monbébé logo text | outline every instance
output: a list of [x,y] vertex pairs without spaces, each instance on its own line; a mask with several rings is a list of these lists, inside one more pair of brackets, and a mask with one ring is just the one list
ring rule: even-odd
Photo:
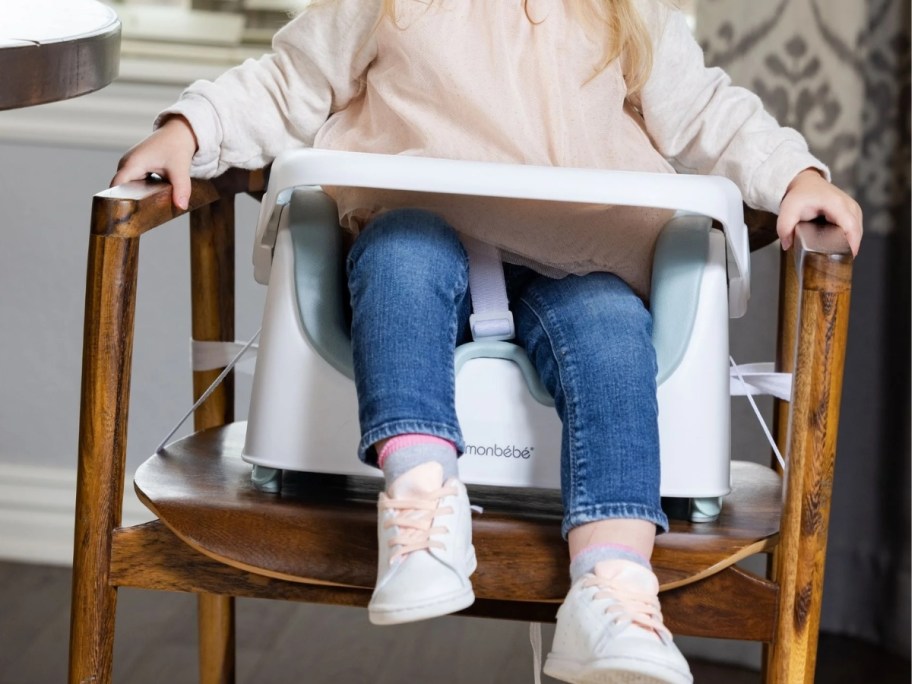
[[501,458],[526,459],[527,460],[531,458],[535,447],[519,447],[515,445],[510,445],[502,446],[497,444],[491,445],[474,445],[466,444],[465,454],[469,455],[490,456]]

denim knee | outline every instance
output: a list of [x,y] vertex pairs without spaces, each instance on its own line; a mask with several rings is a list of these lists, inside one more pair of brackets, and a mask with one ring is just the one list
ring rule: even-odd
[[454,228],[438,215],[429,211],[418,209],[399,209],[385,212],[372,220],[362,231],[349,252],[347,263],[349,277],[363,255],[370,251],[373,266],[382,265],[385,271],[400,269],[413,273],[416,267],[431,262],[442,263],[467,264],[466,252]]

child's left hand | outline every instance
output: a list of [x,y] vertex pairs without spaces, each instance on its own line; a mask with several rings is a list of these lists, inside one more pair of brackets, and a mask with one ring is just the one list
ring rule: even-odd
[[777,225],[777,230],[783,249],[791,248],[794,231],[799,222],[815,220],[819,215],[843,230],[853,254],[857,256],[863,231],[862,209],[849,195],[830,183],[816,169],[806,169],[798,174],[789,185],[781,204]]

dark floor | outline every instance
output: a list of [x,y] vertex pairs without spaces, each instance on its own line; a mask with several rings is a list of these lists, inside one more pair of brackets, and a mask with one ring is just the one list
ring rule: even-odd
[[[465,684],[501,684],[532,681],[532,660],[526,624],[455,617],[396,627],[370,627],[363,609],[310,606],[258,600],[238,600],[238,683],[329,682],[336,684],[422,682]],[[65,681],[70,580],[68,569],[0,562],[0,684],[45,684]],[[180,684],[196,682],[195,601],[192,596],[121,589],[115,645],[115,682],[134,684]],[[909,684],[910,663],[855,640],[823,635],[821,642],[817,681],[826,684]],[[696,684],[758,684],[760,675],[749,670],[692,660]],[[551,627],[544,627],[545,648],[550,643]]]

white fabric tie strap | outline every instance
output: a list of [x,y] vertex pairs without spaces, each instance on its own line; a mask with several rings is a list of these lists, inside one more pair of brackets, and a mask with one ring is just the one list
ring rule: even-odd
[[781,400],[790,401],[791,397],[792,373],[774,372],[774,363],[770,362],[733,365],[730,372],[730,394],[734,396],[755,395],[759,394],[773,396]]
[[541,684],[542,656],[542,642],[541,623],[534,622],[530,622],[530,641],[532,646],[533,658],[534,684]]
[[254,344],[247,346],[241,341],[228,342],[222,341],[207,341],[191,340],[191,370],[196,371],[205,371],[223,368],[231,363],[239,353],[243,352],[238,358],[238,370],[248,370],[245,366],[247,361],[253,361],[253,358],[245,359],[243,365],[240,359],[251,353],[255,355],[258,349],[258,345]]
[[785,373],[777,373],[773,371],[773,364],[768,362],[751,364],[738,365],[730,355],[730,395],[735,396],[746,396],[781,467],[785,470],[786,466],[785,461],[753,398],[753,394],[764,394],[771,395],[783,400],[790,401],[792,375]]
[[[223,370],[193,405],[160,443],[154,452],[159,453],[173,436],[193,413],[215,390],[235,367],[244,355],[253,348],[262,329],[261,327],[247,343],[215,342],[216,345],[226,345],[230,346],[239,345],[239,349],[227,362],[212,367],[204,368],[193,367],[193,371],[204,370],[212,370],[225,365]],[[206,344],[194,340],[191,346],[192,351],[196,344]],[[191,362],[195,360],[191,353]]]
[[515,336],[515,328],[512,314],[509,309],[503,266],[499,249],[493,246],[464,236],[459,236],[467,252],[469,261],[469,285],[473,312],[470,318],[470,326],[474,340],[509,340]]

